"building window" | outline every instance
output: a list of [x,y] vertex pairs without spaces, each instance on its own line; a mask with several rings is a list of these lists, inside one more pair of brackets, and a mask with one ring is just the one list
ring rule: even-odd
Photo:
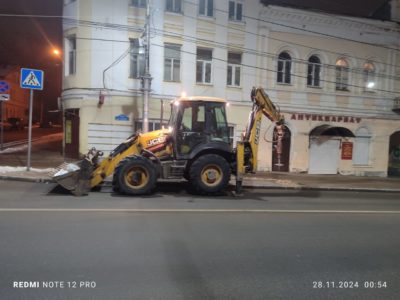
[[242,16],[243,4],[235,1],[229,1],[229,20],[240,21],[242,21]]
[[336,90],[339,90],[348,91],[348,85],[349,67],[348,63],[345,59],[341,58],[336,63]]
[[196,71],[196,82],[199,83],[204,83],[208,84],[211,83],[212,77],[212,50],[210,49],[197,48],[197,52]]
[[132,6],[137,7],[145,8],[147,5],[147,0],[132,0]]
[[182,0],[166,0],[166,11],[171,12],[177,13],[181,13],[182,5]]
[[307,85],[313,87],[320,87],[321,64],[321,63],[320,59],[316,56],[314,55],[309,58],[308,63],[307,81]]
[[74,36],[67,37],[66,42],[66,50],[67,58],[66,56],[67,62],[66,67],[67,65],[66,75],[71,75],[76,74],[76,38],[75,36]]
[[145,55],[144,48],[139,46],[139,40],[137,39],[132,39],[130,42],[130,78],[139,78],[139,77],[144,75],[145,73]]
[[[167,123],[169,121],[165,120],[163,122],[163,124],[161,124],[159,119],[157,120],[151,120],[151,118],[148,122],[148,128],[149,132],[161,129],[161,126]],[[142,131],[142,124],[143,124],[142,120],[138,120],[134,122],[135,130],[136,131]]]
[[278,83],[289,84],[291,83],[291,71],[292,59],[290,55],[286,52],[281,52],[278,57],[277,76],[277,81]]
[[180,80],[180,50],[181,46],[180,45],[172,44],[165,44],[164,51],[164,80],[166,81],[170,81],[179,82]]
[[373,91],[376,87],[375,69],[374,65],[370,62],[366,62],[363,66],[363,70],[364,90],[367,91]]
[[371,135],[367,129],[365,128],[359,128],[356,132],[355,142],[354,147],[353,164],[356,165],[369,165],[370,153],[370,147]]
[[213,17],[213,0],[199,0],[199,15],[203,16],[212,17]]
[[228,57],[227,78],[227,85],[230,86],[240,87],[241,65],[241,60],[242,54],[238,53],[228,52]]

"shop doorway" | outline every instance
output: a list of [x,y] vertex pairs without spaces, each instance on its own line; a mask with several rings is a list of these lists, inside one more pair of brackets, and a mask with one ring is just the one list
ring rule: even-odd
[[282,146],[280,158],[279,157],[277,149],[277,130],[275,126],[273,134],[272,162],[272,171],[281,172],[289,172],[290,153],[291,141],[291,132],[289,128],[285,127],[284,135],[282,141]]
[[388,176],[391,176],[400,177],[400,131],[397,131],[390,136],[389,149],[388,173]]
[[65,154],[66,157],[73,158],[79,158],[79,128],[80,122],[79,113],[79,109],[68,109],[64,111],[65,117],[64,132]]
[[349,129],[342,127],[336,127],[329,125],[322,125],[315,128],[310,132],[309,159],[309,167],[308,174],[336,174],[338,173],[340,158],[340,149],[342,137],[354,137],[354,134]]

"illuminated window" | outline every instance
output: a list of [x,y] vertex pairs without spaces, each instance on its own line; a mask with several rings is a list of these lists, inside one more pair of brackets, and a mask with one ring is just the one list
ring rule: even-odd
[[363,66],[363,72],[364,90],[367,91],[373,91],[376,87],[375,69],[374,65],[370,62],[366,62]]

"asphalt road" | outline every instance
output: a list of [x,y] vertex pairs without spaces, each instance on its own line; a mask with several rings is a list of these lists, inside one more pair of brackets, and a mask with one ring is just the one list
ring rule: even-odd
[[262,190],[246,191],[243,197],[233,197],[230,193],[216,197],[200,197],[188,194],[182,184],[162,185],[154,195],[138,198],[124,197],[105,190],[80,198],[67,195],[52,185],[6,181],[0,181],[0,299],[266,299],[398,299],[400,294],[400,242],[398,231],[400,224],[400,194],[356,193],[311,191],[307,192]]

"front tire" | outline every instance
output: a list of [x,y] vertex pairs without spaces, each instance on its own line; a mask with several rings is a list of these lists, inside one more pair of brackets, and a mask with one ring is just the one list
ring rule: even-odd
[[155,167],[152,162],[147,159],[143,157],[137,156],[132,156],[126,158],[121,162],[116,171],[117,172],[114,177],[115,183],[115,187],[117,187],[118,191],[124,194],[133,195],[140,195],[147,194],[151,193],[155,186],[157,180],[156,171]]
[[189,171],[190,177],[190,183],[192,187],[197,193],[204,194],[215,194],[220,192],[228,185],[230,178],[230,168],[228,162],[222,156],[214,154],[207,154],[198,158],[191,166]]

